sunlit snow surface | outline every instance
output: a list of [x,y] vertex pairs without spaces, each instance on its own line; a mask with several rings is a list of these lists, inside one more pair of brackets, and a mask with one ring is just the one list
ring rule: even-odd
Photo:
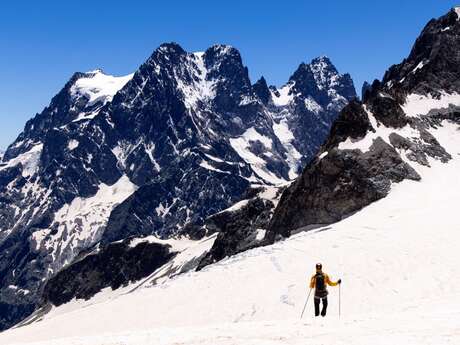
[[291,92],[291,91],[293,84],[289,83],[282,87],[282,88],[278,89],[279,96],[274,93],[270,90],[272,98],[274,104],[278,106],[284,106],[288,104],[293,100],[294,96]]
[[433,109],[442,109],[447,108],[452,105],[456,105],[460,104],[460,94],[454,93],[450,94],[443,92],[439,98],[435,98],[430,94],[426,95],[411,94],[407,96],[405,104],[402,107],[406,115],[413,117],[420,115],[425,115],[429,113]]
[[[460,139],[458,126],[444,121],[442,126],[431,132],[454,158],[447,165],[433,160],[430,168],[412,164],[422,176],[422,182],[408,181],[393,185],[390,195],[337,224],[307,232],[302,232],[274,245],[251,250],[209,266],[200,272],[190,272],[152,286],[147,284],[135,289],[136,285],[126,288],[123,293],[106,290],[89,301],[74,301],[53,310],[40,322],[1,333],[0,344],[106,345],[123,344],[213,344],[269,344],[460,344],[460,265],[460,228],[456,208],[460,201]],[[342,316],[338,318],[338,288],[330,288],[330,306],[327,318],[313,319],[311,299],[303,320],[299,318],[308,290],[307,283],[317,261],[323,262],[325,270],[333,279],[342,278],[341,298]]]
[[103,101],[107,102],[112,100],[113,96],[133,77],[133,74],[125,76],[117,77],[105,74],[100,70],[86,72],[87,77],[79,78],[71,88],[71,92],[72,96],[81,95],[85,95],[88,99],[89,105],[93,104],[99,101]]

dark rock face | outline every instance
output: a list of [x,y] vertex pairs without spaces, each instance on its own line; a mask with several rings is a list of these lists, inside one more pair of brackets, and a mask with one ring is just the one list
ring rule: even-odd
[[371,90],[372,87],[371,86],[367,81],[365,81],[362,86],[361,93],[361,98],[363,101],[366,97],[366,93]]
[[375,131],[370,123],[368,115],[360,102],[353,100],[342,110],[340,118],[335,121],[331,129],[330,134],[324,146],[324,150],[327,150],[336,146],[341,142],[345,141],[347,138],[358,139],[362,138],[370,131]]
[[457,14],[453,8],[449,13],[437,19],[433,19],[426,25],[421,34],[417,39],[409,55],[402,63],[393,66],[388,70],[383,79],[383,83],[386,84],[393,80],[393,85],[398,85],[398,87],[407,92],[413,92],[419,94],[427,94],[429,91],[435,94],[442,90],[449,93],[456,92],[460,89],[460,71],[457,66],[460,62],[460,55],[457,50],[460,44],[460,24]]
[[286,237],[290,236],[291,230],[314,224],[327,224],[338,221],[354,212],[387,195],[392,182],[399,182],[405,179],[420,180],[419,176],[414,169],[404,162],[394,149],[380,138],[376,138],[369,151],[364,154],[358,150],[343,150],[331,149],[325,157],[313,161],[293,185],[283,194],[269,227],[268,239],[271,243],[278,234]]
[[[271,185],[293,179],[302,165],[314,156],[342,107],[355,96],[353,84],[348,75],[340,75],[328,59],[320,58],[302,66],[288,82],[291,92],[286,102],[275,97],[280,91],[268,88],[264,78],[252,85],[238,50],[230,46],[214,45],[202,53],[189,53],[173,42],[160,46],[133,75],[115,78],[98,71],[76,73],[43,111],[27,122],[24,131],[6,151],[0,167],[0,303],[13,306],[36,305],[45,281],[73,262],[83,252],[97,245],[104,245],[133,236],[155,235],[161,238],[183,235],[193,228],[201,229],[207,218],[244,198],[246,190],[253,184]],[[7,290],[10,285],[28,293],[24,295]],[[115,91],[103,87],[107,84],[118,86]]]
[[401,107],[394,98],[381,92],[377,96],[373,97],[371,96],[367,103],[369,110],[371,110],[382,124],[388,127],[401,128],[408,124],[408,120],[404,112]]
[[36,306],[35,304],[13,304],[15,305],[4,303],[0,303],[0,314],[1,316],[0,321],[3,326],[3,329],[6,329],[15,325],[19,319],[21,320],[28,316],[35,310]]
[[[460,112],[458,106],[452,105],[444,109],[433,109],[426,114],[407,116],[403,107],[409,94],[430,95],[435,99],[445,93],[460,92],[459,73],[460,22],[457,13],[452,9],[447,15],[429,22],[417,40],[408,58],[403,60],[402,64],[392,66],[386,73],[382,82],[375,80],[371,86],[366,83],[363,87],[363,104],[353,101],[344,108],[332,127],[330,134],[316,158],[308,164],[300,177],[283,194],[270,222],[266,238],[268,242],[273,242],[279,236],[289,236],[293,230],[312,225],[335,222],[387,195],[392,182],[399,182],[405,179],[419,180],[420,176],[405,160],[429,167],[431,158],[446,163],[452,158],[430,132],[447,120],[458,123]],[[373,144],[357,146],[364,150],[348,148],[365,139]]]
[[268,104],[268,103],[271,98],[270,91],[264,77],[262,77],[252,86],[254,92],[257,96],[264,104]]
[[44,288],[42,303],[51,303],[56,306],[69,302],[72,298],[83,299],[89,299],[104,288],[110,287],[114,290],[131,282],[147,276],[163,265],[173,257],[175,253],[171,253],[168,246],[155,243],[142,242],[130,248],[131,239],[128,239],[121,242],[109,244],[95,253],[89,255],[65,268],[52,278],[48,280]]
[[208,265],[221,260],[226,257],[231,256],[254,247],[260,246],[263,236],[257,239],[258,229],[264,231],[267,227],[274,208],[273,202],[256,197],[247,201],[243,206],[236,210],[231,210],[223,211],[208,218],[205,223],[204,229],[209,233],[219,232],[213,246],[201,261],[197,268],[199,270]]

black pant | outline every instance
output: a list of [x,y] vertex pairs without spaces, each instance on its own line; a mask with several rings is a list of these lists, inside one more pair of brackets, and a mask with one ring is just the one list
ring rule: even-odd
[[327,297],[322,298],[318,297],[315,296],[314,301],[315,312],[315,316],[319,316],[320,312],[320,300],[322,299],[323,305],[322,312],[321,310],[321,315],[324,317],[326,314],[328,304]]

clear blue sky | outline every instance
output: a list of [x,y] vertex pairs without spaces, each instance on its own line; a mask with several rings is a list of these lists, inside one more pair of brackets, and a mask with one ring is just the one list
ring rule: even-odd
[[29,118],[41,111],[75,71],[86,71],[99,67],[111,74],[120,75],[133,72],[161,42],[175,41],[188,51],[203,50],[215,43],[231,44],[239,49],[254,81],[262,74],[270,84],[282,85],[301,61],[309,61],[314,57],[324,54],[329,56],[340,72],[350,72],[359,93],[363,81],[381,77],[390,64],[397,63],[408,54],[415,39],[428,20],[446,13],[456,3],[451,1],[427,0],[344,1],[340,0],[306,1],[237,0],[229,1],[140,1],[136,0],[124,1],[37,1],[2,1],[0,10],[0,148],[4,148],[13,141]]

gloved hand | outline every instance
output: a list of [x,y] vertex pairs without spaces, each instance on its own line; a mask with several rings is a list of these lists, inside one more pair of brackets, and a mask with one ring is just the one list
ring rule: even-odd
[[339,279],[338,282],[338,284],[341,284],[341,279]]

